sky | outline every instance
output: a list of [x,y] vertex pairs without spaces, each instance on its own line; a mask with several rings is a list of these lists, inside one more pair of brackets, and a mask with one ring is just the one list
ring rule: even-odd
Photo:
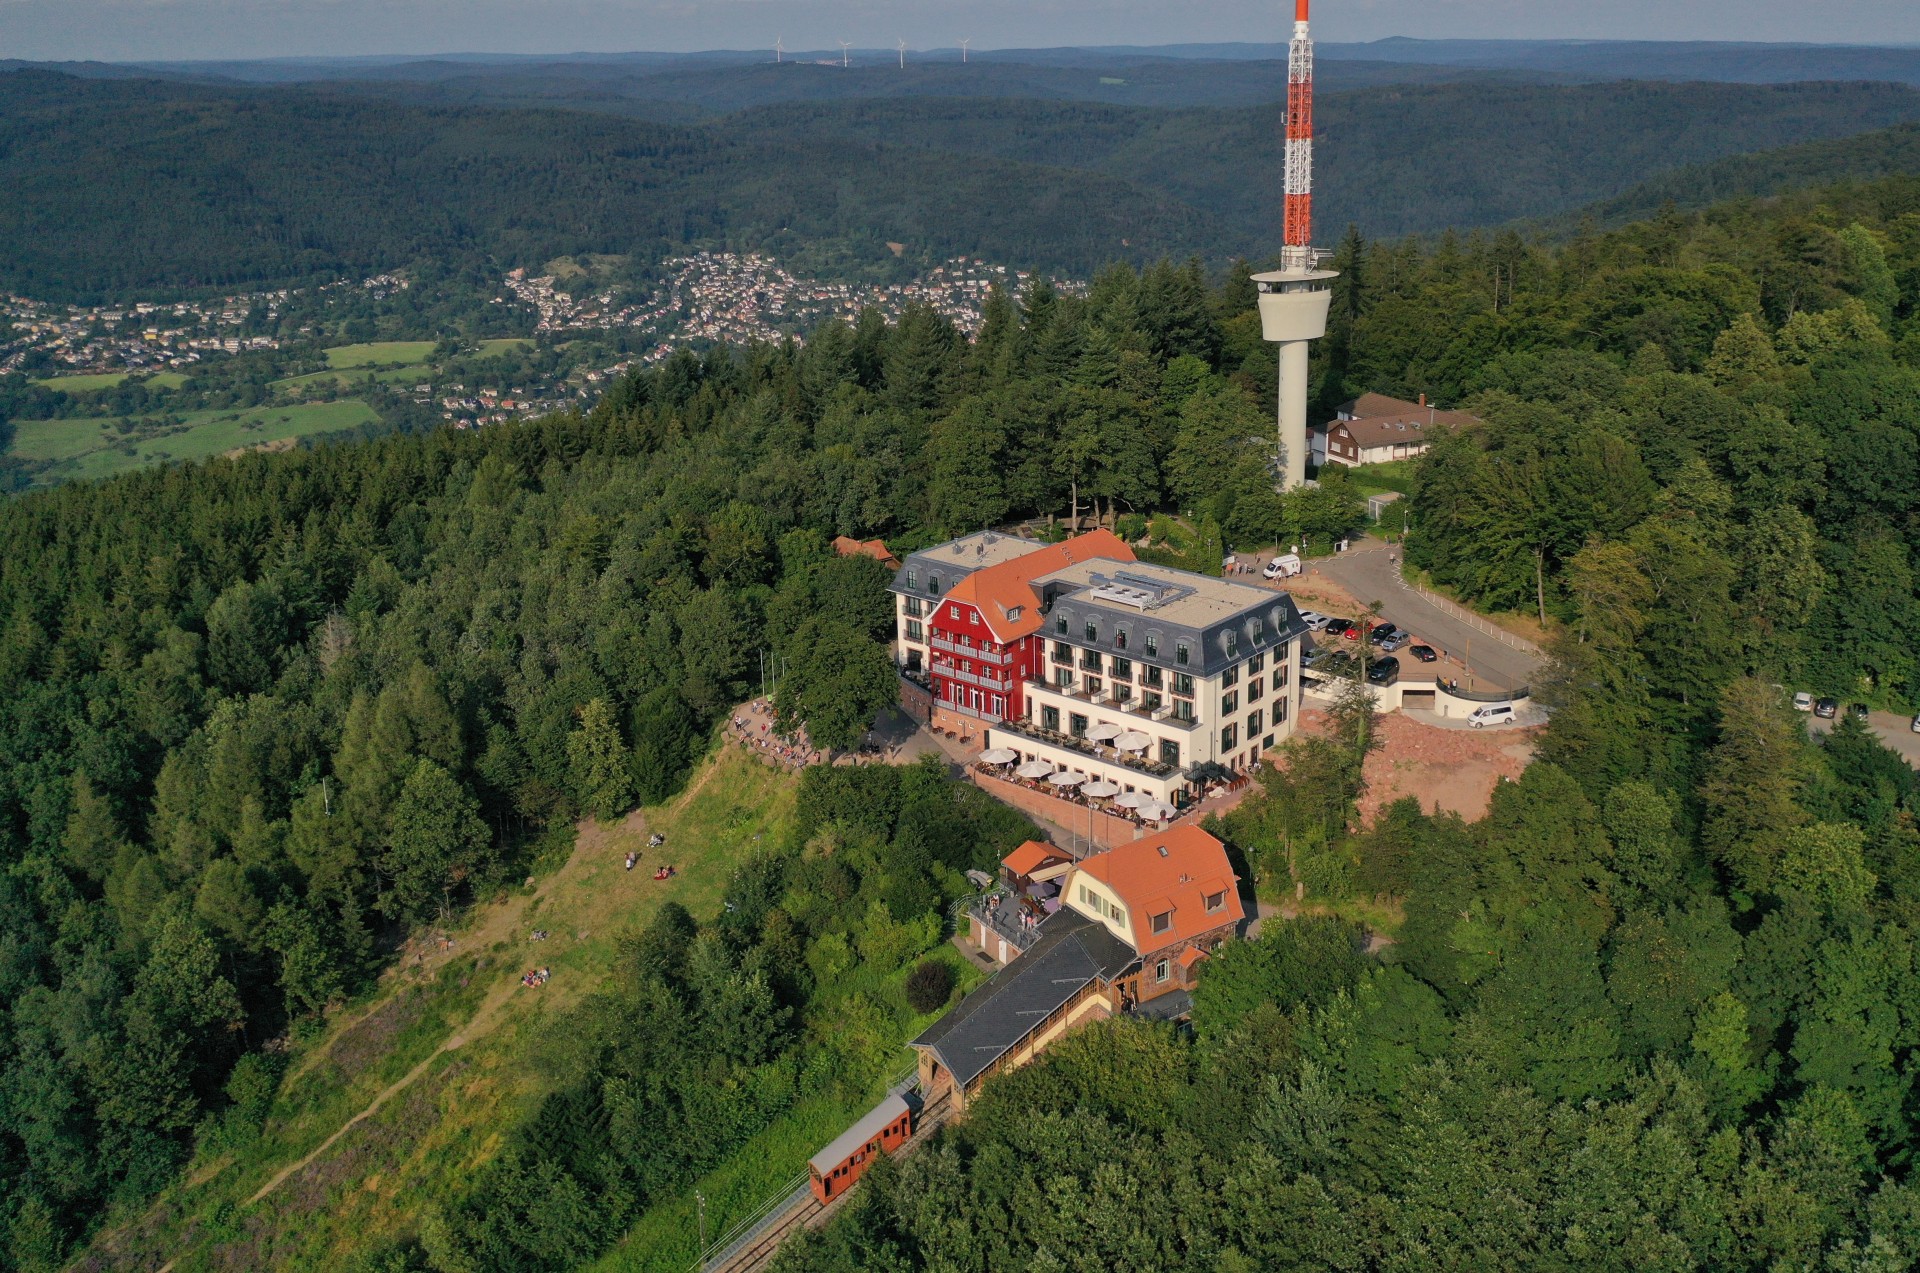
[[[1283,0],[0,0],[0,59],[127,61],[457,52],[540,53],[757,48],[783,36],[787,48],[834,49],[842,38],[859,47],[891,47],[898,38],[915,48],[952,47],[969,37],[975,48],[1285,40],[1292,6]],[[1391,36],[1478,38],[1684,39],[1920,44],[1920,0],[1437,0],[1320,0],[1313,26],[1322,41],[1364,41]]]

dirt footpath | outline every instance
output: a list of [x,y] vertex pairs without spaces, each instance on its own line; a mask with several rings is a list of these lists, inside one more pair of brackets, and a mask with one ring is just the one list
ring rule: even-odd
[[1487,813],[1494,788],[1502,779],[1517,779],[1532,758],[1537,730],[1449,730],[1423,725],[1397,713],[1381,716],[1378,729],[1384,745],[1369,757],[1365,769],[1367,786],[1358,807],[1363,823],[1370,824],[1382,809],[1396,800],[1413,796],[1426,812],[1451,811],[1472,822]]

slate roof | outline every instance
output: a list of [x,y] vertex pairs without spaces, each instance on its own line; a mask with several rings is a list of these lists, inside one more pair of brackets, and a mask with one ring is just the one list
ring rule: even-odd
[[1034,1030],[1051,1013],[1066,1003],[1097,977],[1110,981],[1136,961],[1136,953],[1102,926],[1065,907],[1043,922],[1040,940],[919,1036],[911,1045],[931,1049],[963,1088]]

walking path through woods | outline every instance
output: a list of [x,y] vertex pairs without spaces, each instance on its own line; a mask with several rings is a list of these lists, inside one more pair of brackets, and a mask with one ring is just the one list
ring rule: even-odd
[[[475,926],[458,934],[452,941],[431,941],[407,963],[386,974],[390,980],[407,969],[435,967],[462,952],[485,949],[509,937],[520,926],[525,915],[564,884],[570,883],[593,861],[614,851],[611,832],[590,818],[578,823],[575,847],[565,864],[542,881],[531,894],[521,893],[479,911]],[[502,964],[498,981],[488,992],[465,1025],[454,1032],[407,1073],[381,1091],[313,1150],[282,1169],[247,1200],[250,1206],[261,1202],[292,1176],[332,1149],[347,1133],[421,1078],[441,1056],[491,1033],[501,1018],[501,1012],[522,987],[510,974],[517,965]],[[635,809],[618,826],[618,832],[644,839],[648,832],[643,814]],[[713,766],[705,767],[686,795],[691,796],[711,778]],[[316,1057],[304,1061],[302,1069],[308,1068],[322,1051],[316,1048]]]

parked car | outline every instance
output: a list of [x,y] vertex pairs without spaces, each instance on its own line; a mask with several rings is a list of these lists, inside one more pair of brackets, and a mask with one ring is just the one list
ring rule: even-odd
[[1400,631],[1395,623],[1381,621],[1372,627],[1372,637],[1377,642],[1390,638]]
[[1792,700],[1792,705],[1796,711],[1811,712],[1813,708],[1813,700],[1811,694],[1803,691],[1794,693]]
[[1328,617],[1320,630],[1329,635],[1345,635],[1352,625],[1350,621],[1343,618],[1333,617]]
[[1390,652],[1398,650],[1410,642],[1411,635],[1403,631],[1392,633],[1383,639],[1379,639],[1376,633],[1376,643],[1381,650]]
[[1367,680],[1373,684],[1383,686],[1395,683],[1399,677],[1400,669],[1399,659],[1392,657],[1386,657],[1373,662],[1367,671]]
[[1870,722],[1870,715],[1869,708],[1863,704],[1853,704],[1848,708],[1852,717],[1864,725]]
[[1263,570],[1264,577],[1270,580],[1281,578],[1296,576],[1302,573],[1303,565],[1300,558],[1293,554],[1284,554],[1274,558]]
[[1918,714],[1911,720],[1910,727],[1911,731],[1915,733],[1920,733],[1920,714]]
[[1437,661],[1439,653],[1432,647],[1425,644],[1414,644],[1409,648],[1408,653],[1420,662],[1429,663]]
[[1839,707],[1838,701],[1830,697],[1821,697],[1815,701],[1813,711],[1815,716],[1824,719],[1834,719]]
[[1327,621],[1328,616],[1312,610],[1303,610],[1299,612],[1301,620],[1305,623],[1310,631],[1318,631]]
[[1476,709],[1467,717],[1470,728],[1481,728],[1493,725],[1511,724],[1515,721],[1516,715],[1514,706],[1510,703],[1486,705]]

